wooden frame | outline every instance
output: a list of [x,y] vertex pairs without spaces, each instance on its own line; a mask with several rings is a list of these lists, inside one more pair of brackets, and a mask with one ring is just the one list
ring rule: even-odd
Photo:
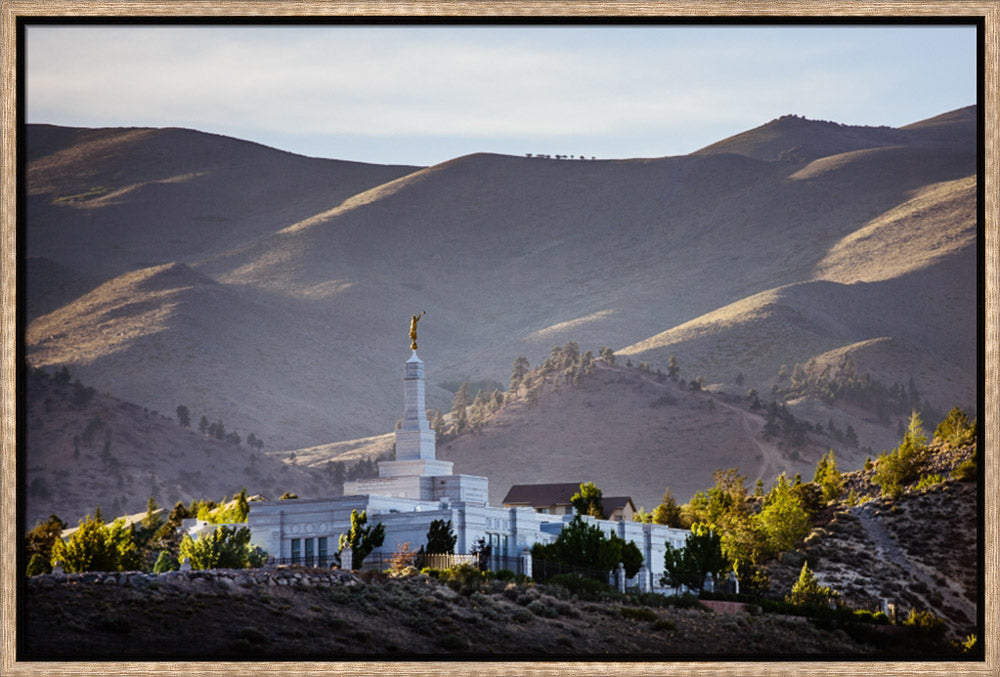
[[[1000,395],[998,353],[998,228],[1000,188],[997,181],[998,105],[998,52],[1000,48],[1000,0],[917,0],[883,1],[781,0],[758,5],[740,0],[619,1],[495,0],[480,2],[462,0],[344,1],[297,0],[266,2],[230,0],[143,0],[116,2],[111,0],[0,0],[2,31],[2,173],[0,177],[0,212],[2,300],[0,311],[0,371],[2,386],[0,485],[0,672],[7,675],[92,675],[126,674],[203,675],[230,674],[274,675],[371,674],[390,672],[400,675],[474,675],[496,672],[537,675],[615,675],[800,674],[807,675],[998,674],[1000,663],[998,552],[997,544],[1000,467],[996,459]],[[161,662],[29,663],[16,661],[16,489],[15,485],[16,253],[16,24],[18,17],[43,16],[60,17],[146,16],[163,18],[193,16],[223,19],[227,17],[312,16],[400,17],[404,16],[565,17],[802,17],[924,17],[981,16],[985,23],[985,173],[983,177],[985,222],[980,224],[985,238],[985,397],[980,418],[985,428],[985,486],[985,617],[985,662],[779,662],[766,664],[737,662],[518,662],[498,663],[433,661],[401,663],[358,661],[345,662],[207,663]]]

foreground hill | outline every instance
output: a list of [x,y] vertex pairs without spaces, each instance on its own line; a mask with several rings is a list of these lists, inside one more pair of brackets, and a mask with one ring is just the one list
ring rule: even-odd
[[40,576],[29,580],[24,644],[27,656],[49,659],[267,659],[338,660],[349,657],[387,660],[470,657],[519,659],[578,658],[667,660],[693,658],[869,658],[955,657],[960,652],[945,642],[930,641],[902,626],[852,625],[847,632],[800,618],[773,614],[715,613],[690,599],[674,605],[658,595],[578,595],[561,586],[495,581],[465,583],[455,589],[423,574],[394,577],[292,567],[253,571],[171,572],[160,576],[137,574],[73,574],[68,577]]
[[[419,350],[428,367],[428,407],[447,409],[454,383],[481,380],[508,381],[510,363],[521,354],[536,365],[566,340],[612,348],[622,357],[665,371],[670,354],[681,360],[682,378],[734,396],[777,393],[799,417],[856,429],[863,448],[889,446],[899,419],[788,387],[780,367],[817,370],[850,355],[860,373],[872,372],[886,386],[913,383],[923,406],[945,411],[958,403],[974,415],[977,266],[975,107],[897,129],[848,127],[799,119],[780,119],[693,155],[642,160],[568,161],[475,154],[427,168],[385,167],[301,157],[232,139],[177,129],[80,130],[30,125],[27,140],[27,359],[52,371],[67,366],[82,382],[152,410],[172,412],[180,403],[261,436],[270,451],[310,450],[310,463],[320,464],[350,450],[337,444],[387,433],[400,414],[399,381],[408,317],[424,309]],[[715,451],[671,463],[671,486],[697,486],[720,465],[760,466],[758,445],[734,433],[742,415],[718,406],[713,416],[688,429],[672,418],[653,435],[648,405],[616,408],[593,461],[610,487],[630,453],[651,461],[669,441],[675,449],[689,448],[699,433]],[[589,466],[551,453],[545,475],[574,478]],[[515,477],[483,458],[497,492]],[[568,424],[543,438],[546,446],[579,427]]]

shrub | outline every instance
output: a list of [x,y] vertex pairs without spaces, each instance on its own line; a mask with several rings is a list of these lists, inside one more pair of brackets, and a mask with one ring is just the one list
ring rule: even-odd
[[185,535],[181,542],[179,553],[181,558],[188,557],[193,569],[244,568],[261,565],[266,556],[259,548],[251,548],[249,544],[251,534],[247,527],[234,528],[220,525],[215,531],[195,539]]
[[658,615],[650,609],[642,607],[620,607],[620,613],[622,617],[629,619],[652,622],[658,620]]
[[34,553],[31,558],[26,568],[26,576],[30,577],[42,574],[51,573],[51,565],[41,553]]
[[542,616],[551,618],[557,616],[558,612],[544,602],[538,599],[536,599],[528,603],[525,608],[527,609],[537,616]]
[[153,572],[158,574],[179,569],[176,558],[171,555],[169,551],[163,549],[160,553],[153,567]]
[[915,488],[919,490],[937,485],[945,481],[944,477],[938,474],[930,474],[922,476]]
[[251,645],[265,645],[269,643],[269,639],[266,633],[254,626],[244,626],[238,633],[238,638],[246,641]]
[[477,568],[467,563],[462,563],[441,571],[438,579],[446,584],[452,589],[461,594],[468,595],[479,590],[486,579],[486,575]]
[[940,640],[943,637],[946,630],[946,625],[944,620],[928,611],[919,611],[915,609],[911,609],[908,616],[903,622],[904,626],[910,628],[920,637],[934,641]]
[[653,622],[652,626],[653,630],[669,632],[676,630],[676,626],[674,622],[664,619],[660,619]]
[[951,472],[951,476],[962,481],[973,480],[977,479],[977,468],[975,454],[973,457],[964,461],[960,464]]
[[554,575],[545,581],[545,585],[550,585],[561,586],[573,594],[577,595],[582,599],[599,599],[613,592],[612,588],[606,584],[591,578],[571,573]]
[[534,614],[526,608],[517,608],[512,615],[512,620],[519,623],[526,623],[534,619]]

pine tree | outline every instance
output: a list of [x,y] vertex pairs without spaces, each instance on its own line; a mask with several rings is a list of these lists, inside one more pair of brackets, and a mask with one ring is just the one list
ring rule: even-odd
[[791,594],[786,598],[789,602],[797,605],[815,608],[822,608],[827,606],[831,600],[838,594],[829,587],[820,586],[812,571],[808,566],[808,562],[804,562],[798,579],[791,589]]
[[677,504],[669,488],[664,491],[660,504],[652,511],[652,522],[658,524],[664,525],[676,528],[682,526],[682,515],[680,507]]
[[455,545],[457,541],[457,535],[453,532],[451,520],[434,520],[430,523],[427,538],[426,552],[432,554],[453,554]]

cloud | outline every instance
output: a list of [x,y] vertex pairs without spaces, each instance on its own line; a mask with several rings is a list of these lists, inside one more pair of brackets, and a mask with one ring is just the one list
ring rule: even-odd
[[236,134],[358,135],[536,139],[636,134],[665,135],[673,128],[759,124],[782,113],[826,113],[826,119],[876,107],[881,89],[913,89],[913,78],[929,78],[913,60],[914,40],[888,40],[898,56],[881,49],[890,33],[820,29],[685,27],[510,27],[198,26],[28,26],[28,120],[63,124],[185,126]]

